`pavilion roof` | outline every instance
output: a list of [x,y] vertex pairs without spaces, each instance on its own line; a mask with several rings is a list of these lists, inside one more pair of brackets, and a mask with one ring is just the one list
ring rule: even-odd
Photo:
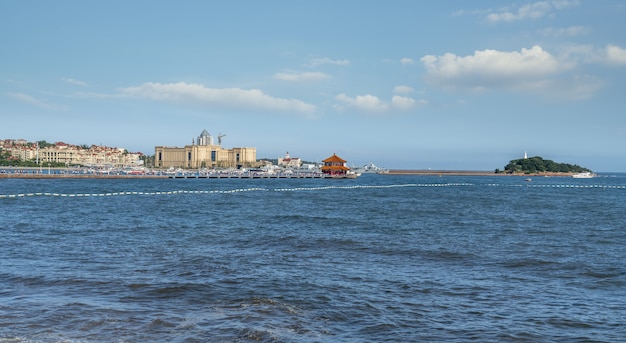
[[337,154],[332,154],[334,155],[322,161],[323,162],[339,162],[344,163],[348,161],[344,160],[336,155]]

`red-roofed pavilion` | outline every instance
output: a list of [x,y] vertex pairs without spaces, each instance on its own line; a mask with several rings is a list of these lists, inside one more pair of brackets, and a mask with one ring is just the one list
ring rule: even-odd
[[346,165],[347,161],[341,158],[335,154],[332,156],[323,160],[324,165],[321,168],[322,172],[329,175],[334,176],[345,176],[350,169]]

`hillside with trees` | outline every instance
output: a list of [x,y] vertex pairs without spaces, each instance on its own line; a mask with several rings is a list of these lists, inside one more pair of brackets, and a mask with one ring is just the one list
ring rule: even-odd
[[[592,172],[588,169],[577,165],[565,163],[558,163],[551,160],[547,160],[537,156],[534,157],[511,160],[504,168],[504,173],[520,173],[524,174],[545,173],[569,173]],[[502,171],[496,170],[496,174]]]

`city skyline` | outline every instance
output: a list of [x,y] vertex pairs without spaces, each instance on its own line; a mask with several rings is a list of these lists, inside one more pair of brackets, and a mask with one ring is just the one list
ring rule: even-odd
[[615,0],[596,2],[579,0],[466,2],[356,1],[302,3],[286,1],[257,2],[147,1],[92,3],[62,0],[57,2],[25,1],[0,3],[0,34],[5,47],[0,68],[0,138],[120,147],[153,156],[156,146],[186,146],[205,129],[214,137],[223,136],[222,146],[256,148],[258,158],[278,158],[287,152],[304,160],[319,161],[335,152],[356,166],[371,162],[392,169],[444,169],[493,170],[527,154],[559,162],[576,164],[598,171],[626,171],[626,117],[622,115],[626,68],[625,3]]

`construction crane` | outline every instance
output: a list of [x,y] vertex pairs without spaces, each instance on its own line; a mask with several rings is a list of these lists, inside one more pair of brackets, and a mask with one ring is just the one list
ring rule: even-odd
[[223,134],[219,134],[218,137],[218,145],[220,145],[221,147],[222,137],[224,137],[227,135]]

